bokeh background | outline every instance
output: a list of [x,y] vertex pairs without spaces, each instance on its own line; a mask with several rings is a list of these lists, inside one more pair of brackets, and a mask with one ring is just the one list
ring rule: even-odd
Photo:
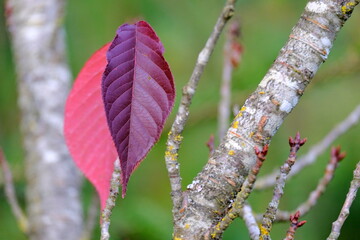
[[[177,108],[182,87],[189,78],[198,54],[210,33],[224,2],[219,0],[105,0],[77,0],[68,2],[64,21],[67,33],[68,59],[73,74],[75,77],[86,60],[94,51],[113,38],[116,28],[123,23],[141,19],[148,21],[156,31],[166,49],[165,56],[172,69],[177,89],[177,100],[174,113]],[[357,8],[352,17],[339,34],[329,58],[321,68],[296,108],[285,121],[272,141],[268,159],[265,163],[262,175],[279,167],[287,157],[288,151],[287,137],[299,131],[309,140],[300,152],[305,154],[308,148],[320,140],[360,102],[360,31],[357,24],[360,20],[360,12]],[[296,1],[274,0],[245,1],[239,0],[236,15],[241,19],[242,29],[242,40],[245,50],[240,66],[234,73],[232,92],[233,103],[241,106],[246,98],[255,88],[273,62],[306,4],[306,0]],[[112,217],[111,231],[112,239],[170,239],[172,231],[170,189],[164,162],[165,137],[174,116],[173,112],[169,119],[163,136],[131,178],[126,198],[118,201]],[[217,133],[217,107],[222,66],[222,57],[224,38],[223,34],[201,80],[191,108],[191,115],[184,133],[184,140],[179,155],[184,188],[201,169],[207,160],[208,150],[205,145],[210,135]],[[4,14],[3,0],[0,0],[0,143],[10,163],[14,176],[16,191],[21,204],[25,209],[25,193],[26,185],[24,173],[22,138],[19,128],[20,117],[17,101],[16,76]],[[318,205],[307,215],[302,218],[307,220],[307,224],[297,232],[297,239],[325,239],[330,232],[331,224],[337,217],[346,195],[355,165],[360,159],[360,127],[356,126],[336,141],[347,153],[327,191],[319,200]],[[329,150],[318,159],[317,163],[307,168],[300,174],[288,182],[281,204],[281,209],[292,209],[307,198],[309,193],[315,188],[329,158]],[[27,238],[18,230],[15,220],[5,199],[3,181],[0,174],[0,239],[22,240]],[[340,239],[360,239],[359,225],[360,219],[360,198],[357,198],[351,209],[351,213],[343,228]],[[256,192],[249,198],[256,212],[263,213],[272,194],[272,189],[261,192]],[[224,233],[224,239],[248,239],[247,231],[242,222],[238,220]],[[89,205],[93,190],[89,183],[84,180],[83,193],[84,209]],[[288,223],[274,225],[272,239],[284,238]],[[99,230],[96,226],[93,239],[99,239]]]

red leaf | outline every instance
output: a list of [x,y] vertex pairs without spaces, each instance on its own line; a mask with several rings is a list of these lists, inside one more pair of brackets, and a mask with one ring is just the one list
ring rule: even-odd
[[100,197],[101,207],[103,209],[109,194],[111,174],[112,176],[114,162],[118,156],[107,125],[104,108],[101,95],[101,78],[106,65],[106,52],[111,44],[107,44],[91,56],[82,69],[75,81],[66,103],[65,115],[64,132],[67,145],[72,156],[76,164],[84,174],[95,187]]
[[145,157],[151,148],[158,140],[166,119],[170,112],[174,102],[175,92],[173,78],[169,67],[162,54],[164,50],[162,44],[154,31],[148,23],[141,21],[133,25],[124,24],[120,26],[114,39],[107,53],[108,64],[103,75],[102,88],[105,110],[110,131],[120,157],[122,189],[123,196],[125,195],[127,184],[131,174]]

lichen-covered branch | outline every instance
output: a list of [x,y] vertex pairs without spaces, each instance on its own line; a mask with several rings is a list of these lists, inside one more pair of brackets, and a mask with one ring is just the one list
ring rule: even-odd
[[269,142],[281,125],[286,117],[297,104],[306,87],[310,83],[320,66],[326,59],[334,42],[336,36],[345,22],[351,15],[352,11],[359,1],[313,0],[307,4],[296,26],[294,26],[287,42],[281,50],[278,56],[256,90],[249,97],[232,123],[230,128],[217,149],[213,153],[201,172],[196,176],[187,192],[188,203],[186,209],[182,212],[176,226],[174,236],[179,239],[204,239],[205,235],[214,224],[218,218],[223,216],[224,211],[240,189],[251,168],[255,163],[257,157],[252,153],[255,146],[262,147]]
[[340,236],[340,232],[343,225],[346,219],[350,213],[350,208],[356,196],[358,190],[360,186],[360,163],[359,161],[353,174],[353,179],[351,182],[350,188],[347,195],[343,206],[341,210],[338,218],[332,225],[332,229],[330,234],[327,240],[336,240]]
[[[331,157],[326,167],[324,176],[322,177],[317,186],[315,190],[311,192],[308,199],[304,202],[292,212],[300,212],[302,216],[306,215],[310,210],[313,206],[315,206],[317,202],[321,195],[325,192],[326,188],[330,182],[333,178],[335,171],[336,170],[338,166],[340,161],[345,157],[345,153],[341,153],[340,151],[340,147],[335,148],[334,146],[331,151]],[[277,213],[276,217],[276,221],[286,221],[290,218],[291,214],[290,212],[282,211],[280,209]]]
[[[358,124],[360,119],[360,105],[358,105],[343,121],[336,126],[318,143],[311,147],[309,151],[304,155],[299,158],[293,167],[291,172],[288,177],[290,178],[298,173],[305,167],[309,165],[314,163],[318,157],[320,155],[338,138],[352,127]],[[255,189],[258,190],[264,189],[273,186],[275,183],[276,177],[280,171],[276,170],[270,174],[263,177],[259,178],[255,184]]]
[[280,173],[277,178],[275,186],[273,191],[273,195],[272,199],[268,205],[266,212],[263,216],[262,223],[260,227],[260,240],[270,240],[270,233],[273,223],[276,218],[276,215],[280,201],[281,197],[283,196],[285,184],[289,173],[296,160],[296,155],[301,146],[306,143],[306,139],[301,139],[299,133],[297,133],[295,138],[289,138],[290,152],[289,156],[284,165],[280,169]]
[[111,222],[111,218],[112,210],[115,206],[117,197],[119,196],[120,178],[121,173],[120,162],[118,158],[114,163],[114,169],[111,180],[110,193],[108,199],[107,199],[105,208],[102,210],[101,221],[101,240],[108,240],[110,239],[109,228]]
[[18,80],[19,104],[21,111],[21,121],[25,150],[25,165],[27,184],[27,206],[29,222],[29,233],[30,239],[43,240],[63,239],[70,240],[77,240],[81,237],[82,225],[82,212],[80,200],[80,176],[69,154],[63,138],[63,116],[65,101],[68,93],[71,80],[71,74],[66,61],[65,34],[62,24],[64,17],[64,0],[8,0],[6,3],[8,28],[11,35],[12,45]]
[[191,102],[196,90],[198,83],[206,65],[212,53],[216,43],[226,23],[232,16],[234,12],[235,4],[236,0],[227,0],[223,9],[214,27],[213,31],[207,41],[204,48],[202,50],[199,55],[194,69],[188,83],[183,88],[183,92],[179,108],[173,124],[170,131],[167,142],[167,147],[165,155],[165,160],[171,186],[171,193],[173,205],[173,216],[176,227],[179,217],[179,212],[182,207],[183,198],[182,193],[180,171],[180,166],[177,160],[179,148],[182,141],[182,137],[181,135],[183,131],[189,115],[189,110]]
[[29,230],[29,223],[27,218],[19,205],[16,195],[11,171],[8,164],[7,160],[1,148],[0,149],[0,167],[2,171],[4,179],[5,193],[5,195],[13,213],[17,221],[19,227],[21,231],[27,234]]
[[250,194],[251,192],[257,176],[264,161],[265,161],[268,150],[268,145],[265,145],[261,152],[256,146],[255,153],[257,157],[257,161],[256,162],[244,183],[241,190],[237,195],[235,199],[230,208],[226,214],[221,220],[211,231],[211,238],[220,238],[224,232],[233,221],[235,219],[241,215],[243,215],[243,210],[245,202]]

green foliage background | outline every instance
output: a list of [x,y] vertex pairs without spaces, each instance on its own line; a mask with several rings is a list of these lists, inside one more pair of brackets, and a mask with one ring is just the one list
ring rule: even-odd
[[[67,34],[68,54],[69,64],[75,77],[83,64],[94,51],[113,38],[116,28],[123,23],[141,19],[148,21],[157,32],[166,49],[165,56],[171,67],[177,85],[177,102],[174,112],[176,111],[182,87],[189,78],[198,54],[210,33],[224,2],[217,0],[142,0],[134,1],[128,0],[118,1],[79,0],[68,1],[65,22]],[[360,20],[359,8],[340,33],[327,62],[323,65],[296,108],[286,120],[272,141],[269,156],[265,164],[262,174],[280,166],[287,157],[288,149],[287,138],[299,131],[308,138],[308,142],[299,153],[305,153],[310,146],[316,143],[360,102],[359,90],[360,64],[360,32],[357,24]],[[237,4],[237,15],[242,21],[242,41],[245,51],[241,65],[234,73],[232,103],[242,105],[247,96],[253,91],[274,60],[304,8],[306,1],[263,0],[255,1],[242,1]],[[164,154],[166,133],[174,116],[173,112],[170,118],[162,138],[131,178],[126,199],[119,199],[113,215],[111,229],[112,239],[170,239],[172,230],[170,189],[164,162]],[[219,81],[221,77],[223,35],[202,78],[191,109],[191,117],[184,133],[184,141],[179,155],[184,186],[190,183],[192,179],[207,161],[208,153],[205,143],[212,133],[217,134],[217,103],[219,99]],[[20,116],[17,103],[16,77],[4,15],[4,6],[1,0],[0,37],[0,144],[8,157],[14,176],[18,198],[24,207],[26,186],[23,163],[24,154],[19,126]],[[336,172],[336,177],[311,213],[302,218],[309,222],[297,232],[297,239],[325,239],[329,234],[332,222],[336,219],[344,200],[355,165],[360,159],[360,127],[357,126],[336,141],[347,153],[347,157]],[[329,157],[329,153],[324,153],[317,163],[307,168],[303,172],[288,183],[280,209],[292,209],[307,198],[309,193],[314,189]],[[3,182],[0,174],[0,239],[10,239],[21,240],[26,238],[17,228],[15,220],[5,199]],[[340,239],[360,239],[360,234],[357,230],[360,220],[360,197],[352,206],[350,216],[345,224]],[[263,213],[271,196],[272,190],[252,194],[250,200],[256,212]],[[224,235],[224,239],[248,239],[247,231],[242,222],[238,219]],[[273,229],[273,239],[281,239],[285,234],[288,224],[276,224]],[[83,197],[85,209],[89,204],[93,189],[88,182],[84,182]],[[93,239],[99,239],[99,229],[95,228]]]

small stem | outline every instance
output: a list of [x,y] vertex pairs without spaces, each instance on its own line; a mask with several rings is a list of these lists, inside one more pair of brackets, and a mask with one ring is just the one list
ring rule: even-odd
[[224,59],[222,76],[220,96],[220,100],[218,108],[218,132],[220,141],[224,137],[229,127],[230,119],[230,110],[231,88],[231,84],[233,69],[237,67],[241,58],[242,52],[242,47],[239,42],[240,32],[240,26],[239,21],[235,20],[230,24],[228,32],[226,41],[224,45]]
[[[360,119],[360,105],[358,105],[342,122],[337,125],[318,143],[311,147],[309,151],[304,155],[298,159],[296,163],[293,167],[291,172],[288,177],[290,178],[298,173],[305,167],[314,163],[318,157],[320,155],[339,137],[346,132],[352,127],[358,124]],[[276,178],[280,171],[277,170],[272,173],[263,177],[259,178],[255,185],[255,189],[257,190],[269,188],[275,184]]]
[[341,210],[338,218],[332,225],[332,230],[327,240],[334,240],[338,239],[342,227],[344,223],[350,212],[350,208],[356,196],[358,188],[360,187],[360,162],[358,162],[353,174],[353,179],[352,181],[343,206]]
[[286,235],[287,236],[283,239],[286,240],[294,240],[296,230],[300,227],[304,225],[307,222],[305,221],[301,221],[299,222],[300,213],[298,210],[294,215],[290,215],[290,217],[289,218],[291,223]]
[[114,169],[111,180],[110,194],[106,202],[106,205],[102,212],[101,219],[101,240],[108,240],[110,237],[109,231],[109,227],[111,222],[111,218],[112,210],[115,206],[116,201],[117,197],[119,194],[120,178],[121,172],[119,159],[115,159],[117,160],[114,163]]
[[260,231],[254,215],[251,206],[247,203],[245,202],[243,207],[242,210],[242,217],[249,232],[249,236],[251,240],[257,240],[259,239]]
[[[324,175],[320,181],[319,182],[315,190],[311,192],[308,199],[295,210],[291,212],[299,212],[303,215],[302,216],[306,215],[317,202],[320,197],[325,191],[328,185],[333,178],[335,171],[336,170],[338,166],[340,161],[345,157],[345,153],[341,153],[340,151],[340,147],[336,147],[338,148],[332,148],[331,153],[331,157],[326,167]],[[276,217],[276,221],[286,221],[290,218],[291,214],[290,212],[282,211],[278,211]]]
[[21,231],[27,234],[29,230],[29,223],[27,218],[19,205],[15,192],[15,191],[12,174],[10,169],[6,158],[1,148],[0,149],[0,164],[4,178],[5,192],[6,198],[17,221],[17,223]]
[[182,140],[182,134],[190,113],[189,108],[197,88],[198,83],[206,65],[214,49],[218,39],[227,21],[233,16],[236,0],[228,0],[225,5],[214,27],[213,31],[207,41],[204,48],[200,52],[192,74],[188,82],[184,87],[180,104],[178,111],[168,136],[166,153],[165,154],[165,160],[171,187],[171,193],[173,205],[173,218],[175,223],[180,217],[181,213],[179,212],[182,207],[183,199],[183,195],[181,183],[180,169],[180,165],[178,161],[178,153]]
[[261,236],[260,234],[260,239],[268,240],[272,238],[270,238],[270,233],[274,220],[275,220],[280,200],[284,192],[284,189],[287,177],[291,169],[295,162],[297,152],[300,148],[306,141],[306,139],[301,139],[299,133],[297,133],[295,139],[291,137],[289,138],[290,152],[289,156],[287,160],[284,165],[280,169],[280,174],[277,179],[276,182],[273,193],[273,196],[263,217],[262,224],[260,228]]

